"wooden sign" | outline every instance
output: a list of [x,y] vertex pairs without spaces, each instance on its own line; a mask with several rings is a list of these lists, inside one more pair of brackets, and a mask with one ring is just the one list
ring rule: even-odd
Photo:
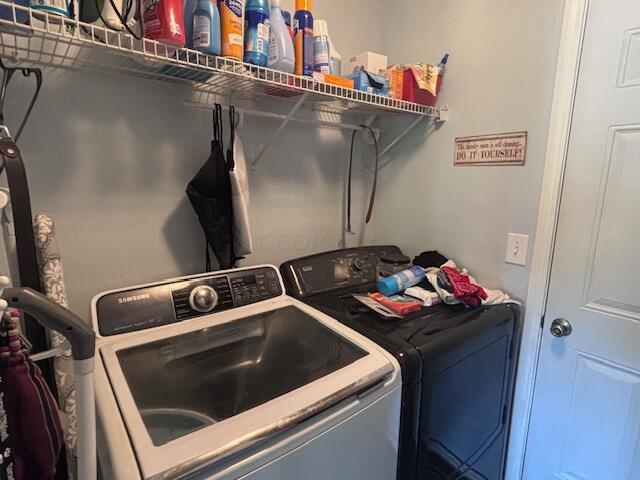
[[526,154],[527,132],[516,132],[512,133],[481,136],[463,137],[455,138],[454,161],[454,165],[459,166],[488,165],[524,165]]

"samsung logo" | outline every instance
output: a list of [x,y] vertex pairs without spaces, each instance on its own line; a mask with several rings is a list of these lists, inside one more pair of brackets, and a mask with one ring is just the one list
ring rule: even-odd
[[146,294],[131,295],[133,296],[123,297],[118,299],[118,304],[122,304],[126,303],[135,302],[148,299],[150,298],[150,294],[148,293],[144,293]]

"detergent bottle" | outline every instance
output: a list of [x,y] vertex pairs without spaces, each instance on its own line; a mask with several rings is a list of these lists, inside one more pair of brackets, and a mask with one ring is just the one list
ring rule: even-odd
[[186,41],[184,28],[183,5],[182,0],[142,0],[142,14],[143,33],[146,38],[164,43],[176,49],[184,47]]
[[294,47],[282,13],[280,0],[270,0],[271,5],[270,14],[270,28],[269,55],[268,66],[270,68],[288,73],[293,73],[295,64]]
[[193,50],[193,22],[196,8],[198,4],[198,0],[184,0],[183,5],[183,15],[185,38],[185,47]]
[[264,67],[267,66],[269,55],[269,33],[270,29],[269,10],[268,0],[248,0],[246,5],[245,16],[245,37],[244,60],[245,62]]
[[222,56],[238,60],[242,60],[243,56],[243,0],[220,0],[219,5],[221,24],[221,52]]
[[312,4],[310,0],[295,0],[296,10],[294,17],[294,25],[295,65],[295,73],[298,75],[313,76],[314,52],[313,17],[311,13]]
[[217,0],[198,0],[193,19],[193,48],[207,54],[214,55],[219,55],[221,51],[220,21]]

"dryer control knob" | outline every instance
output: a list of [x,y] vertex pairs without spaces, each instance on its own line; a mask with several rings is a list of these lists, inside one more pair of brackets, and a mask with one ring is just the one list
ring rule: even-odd
[[211,286],[202,285],[194,288],[191,292],[189,298],[190,307],[201,313],[206,313],[212,311],[216,306],[218,302],[218,294]]

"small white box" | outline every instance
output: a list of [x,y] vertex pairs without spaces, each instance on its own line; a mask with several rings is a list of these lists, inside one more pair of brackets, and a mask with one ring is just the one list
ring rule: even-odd
[[350,58],[347,67],[347,71],[343,73],[349,74],[358,71],[362,68],[369,72],[377,74],[382,71],[386,71],[388,67],[388,61],[387,56],[373,52],[367,51]]

